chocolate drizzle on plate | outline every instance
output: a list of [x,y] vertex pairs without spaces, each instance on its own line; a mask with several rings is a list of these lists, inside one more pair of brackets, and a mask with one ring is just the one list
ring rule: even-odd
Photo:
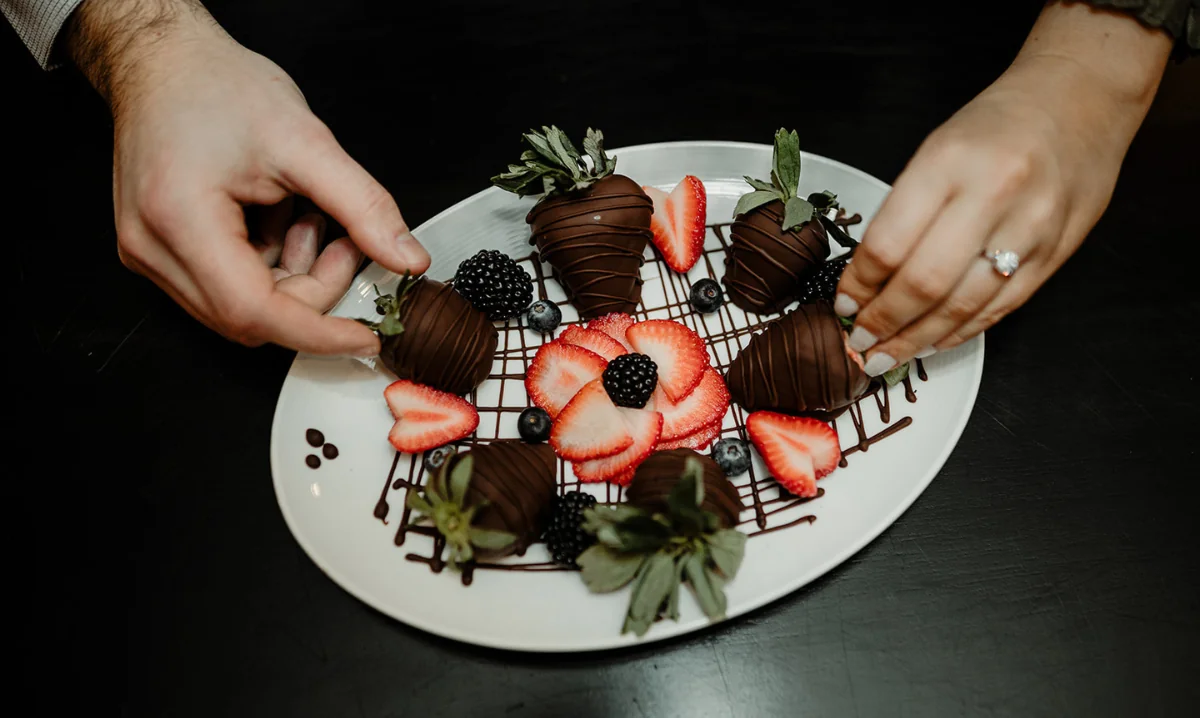
[[[689,305],[690,284],[687,277],[670,271],[656,256],[658,276],[648,281],[660,283],[665,301],[649,307],[640,304],[632,313],[637,319],[666,318],[682,322],[706,338],[715,368],[726,373],[736,354],[774,318],[732,311],[728,304],[713,314],[699,315]],[[500,440],[499,426],[512,422],[527,405],[522,384],[525,371],[544,339],[538,333],[524,330],[522,317],[496,324],[501,339],[494,355],[496,369],[487,378],[501,383],[496,401],[480,403],[478,390],[467,396],[483,418],[476,434],[458,443],[464,448]],[[744,508],[738,519],[738,527],[752,537],[812,523],[816,518],[806,507],[825,494],[822,487],[815,498],[801,499],[781,490],[773,478],[758,473],[754,468],[731,480]],[[818,417],[833,423],[842,413],[849,414],[855,434],[843,437],[843,466],[851,455],[867,450],[913,423],[907,415],[892,422],[892,415],[899,413],[885,385],[874,381],[858,399],[834,413]],[[427,564],[435,573],[444,570],[443,546],[428,526],[407,526],[411,520],[410,510],[405,507],[397,522],[394,544],[407,547],[411,536],[421,537],[420,548],[405,552],[406,560]],[[406,490],[421,486],[427,478],[422,457],[409,457],[407,469],[399,477],[401,454],[397,453],[374,509],[374,517],[387,525],[389,517],[389,493],[399,492],[395,498],[402,507]],[[509,571],[532,572],[569,570],[550,563],[509,558],[483,561],[463,566],[462,583],[470,585],[478,571]],[[714,278],[729,244],[725,233],[730,223],[712,224],[701,262],[708,275]],[[748,439],[745,429],[746,410],[734,403],[720,436]],[[548,298],[544,260],[537,252],[522,261],[535,278],[540,299]],[[555,458],[557,490],[560,494],[581,488],[579,482],[568,478],[565,461]],[[623,488],[606,483],[591,486],[601,502],[617,502],[623,500]],[[864,406],[873,406],[885,428],[869,435],[863,416]],[[918,381],[928,380],[922,362],[916,362]],[[838,217],[839,226],[854,225],[857,217]],[[916,401],[915,391],[904,390],[908,402]],[[513,391],[522,401],[512,401]]]

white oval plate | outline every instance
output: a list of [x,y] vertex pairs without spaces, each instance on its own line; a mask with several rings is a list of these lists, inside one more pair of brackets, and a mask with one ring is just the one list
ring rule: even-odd
[[[574,572],[477,570],[469,588],[450,570],[434,574],[428,564],[406,560],[406,554],[430,556],[431,539],[409,533],[403,546],[395,545],[406,488],[393,488],[389,478],[421,477],[410,456],[394,453],[386,439],[392,420],[381,394],[392,377],[352,359],[328,359],[298,355],[281,390],[272,429],[271,464],[278,501],[291,532],[316,564],[349,592],[383,613],[437,635],[484,646],[529,651],[575,651],[605,649],[671,637],[710,625],[689,594],[682,599],[680,621],[659,621],[643,639],[619,634],[630,592],[591,595]],[[872,436],[909,416],[911,425],[847,459],[849,464],[821,481],[822,498],[765,516],[766,528],[793,525],[750,538],[741,572],[727,587],[729,619],[793,592],[850,557],[889,526],[930,483],[957,442],[972,409],[982,373],[983,337],[925,361],[929,381],[913,379],[918,401],[909,403],[899,385],[890,392],[890,424],[883,423],[875,400],[861,402],[865,433]],[[770,146],[727,142],[684,142],[646,145],[617,150],[618,170],[642,184],[671,189],[685,173],[700,177],[707,189],[709,223],[726,221],[746,187],[741,176],[769,177]],[[434,256],[430,276],[446,280],[461,261],[483,248],[499,249],[519,258],[531,254],[524,217],[532,202],[491,187],[449,208],[414,231]],[[731,307],[702,321],[685,309],[662,309],[665,294],[682,299],[683,279],[665,272],[648,249],[643,306],[652,306],[648,316],[680,318],[707,336],[720,331],[719,320],[744,329],[741,335],[711,346],[714,362],[727,367],[730,347],[749,340],[746,324],[758,321]],[[857,169],[819,156],[804,154],[800,196],[827,188],[837,194],[843,206],[870,221],[890,187]],[[373,283],[389,287],[396,277],[372,264],[333,312],[341,316],[372,316]],[[757,495],[764,514],[785,506],[756,456],[754,479],[742,475],[736,482],[749,506]],[[523,406],[526,398],[520,380],[488,379],[473,396],[480,406],[496,406],[501,381],[505,383],[504,405]],[[480,438],[515,437],[515,414],[481,411]],[[723,270],[720,241],[710,229],[706,256],[688,276],[693,280]],[[308,428],[319,429],[340,454],[310,469],[305,457],[322,454],[305,440]],[[844,449],[856,443],[856,430],[849,412],[836,421]],[[501,349],[520,346],[521,330],[501,331]],[[736,435],[741,410],[733,409],[725,418],[725,436]],[[547,560],[543,545],[511,563],[534,563]],[[508,367],[496,362],[495,372],[524,373],[515,349]],[[758,511],[747,509],[743,531],[758,532]],[[382,496],[390,507],[386,524],[372,515]],[[550,299],[562,300],[562,290],[546,279]],[[523,332],[526,343],[537,345],[538,334]],[[573,310],[564,306],[564,322],[577,318]],[[590,489],[605,497],[605,485]],[[574,481],[568,469],[560,481]],[[857,236],[865,224],[850,229]]]

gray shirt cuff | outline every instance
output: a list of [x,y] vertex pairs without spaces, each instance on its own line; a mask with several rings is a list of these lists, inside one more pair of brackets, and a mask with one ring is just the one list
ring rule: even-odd
[[43,68],[50,69],[57,63],[52,55],[58,35],[69,17],[82,0],[0,0],[0,10],[12,25],[19,36]]

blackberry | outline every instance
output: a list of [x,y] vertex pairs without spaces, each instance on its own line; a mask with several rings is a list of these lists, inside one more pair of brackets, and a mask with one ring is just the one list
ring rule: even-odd
[[713,279],[706,278],[698,281],[692,286],[689,299],[691,306],[697,311],[703,313],[712,313],[721,307],[724,301],[723,292],[719,284]]
[[496,250],[483,250],[459,265],[454,280],[455,289],[490,320],[506,320],[518,315],[528,307],[533,298],[533,284],[529,274],[508,256]]
[[551,428],[551,419],[547,412],[541,408],[531,407],[521,412],[518,419],[518,431],[521,438],[525,441],[531,443],[539,443],[548,440]]
[[602,375],[603,385],[607,393],[616,405],[631,408],[644,408],[657,384],[657,364],[644,354],[623,354],[610,361]]
[[540,300],[531,304],[526,313],[527,324],[530,329],[543,333],[550,333],[559,326],[562,318],[561,310],[555,303],[544,300]]
[[425,456],[424,463],[424,467],[427,472],[432,474],[437,472],[449,457],[456,453],[456,447],[448,444],[428,451]]
[[553,561],[558,564],[578,568],[576,560],[583,551],[594,543],[595,539],[581,528],[583,521],[583,511],[597,504],[596,497],[576,490],[555,498],[552,505],[550,518],[544,537]]
[[800,286],[799,302],[803,304],[810,304],[822,299],[829,301],[834,299],[838,283],[849,260],[845,258],[838,258],[825,262],[803,279]]
[[711,457],[728,477],[739,475],[749,470],[751,462],[751,458],[749,448],[746,442],[736,438],[726,438],[716,442],[711,451]]

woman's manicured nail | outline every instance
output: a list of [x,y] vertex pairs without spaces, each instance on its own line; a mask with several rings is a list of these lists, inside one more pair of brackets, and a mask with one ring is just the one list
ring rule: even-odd
[[378,356],[380,351],[380,347],[378,343],[372,345],[363,347],[352,352],[352,356],[359,358],[370,358]]
[[897,364],[894,358],[884,353],[876,353],[869,358],[866,363],[864,369],[867,374],[872,377],[881,375],[893,368]]
[[849,337],[848,343],[853,350],[860,352],[864,352],[868,350],[877,343],[877,338],[871,332],[860,326],[855,326]]
[[848,317],[854,315],[858,312],[859,308],[858,303],[848,295],[839,293],[835,296],[834,309],[839,316]]
[[928,346],[916,353],[915,358],[922,359],[937,353],[937,349],[932,346]]
[[401,259],[406,265],[419,267],[423,268],[428,266],[431,258],[427,250],[414,238],[406,233],[398,237],[397,250]]

